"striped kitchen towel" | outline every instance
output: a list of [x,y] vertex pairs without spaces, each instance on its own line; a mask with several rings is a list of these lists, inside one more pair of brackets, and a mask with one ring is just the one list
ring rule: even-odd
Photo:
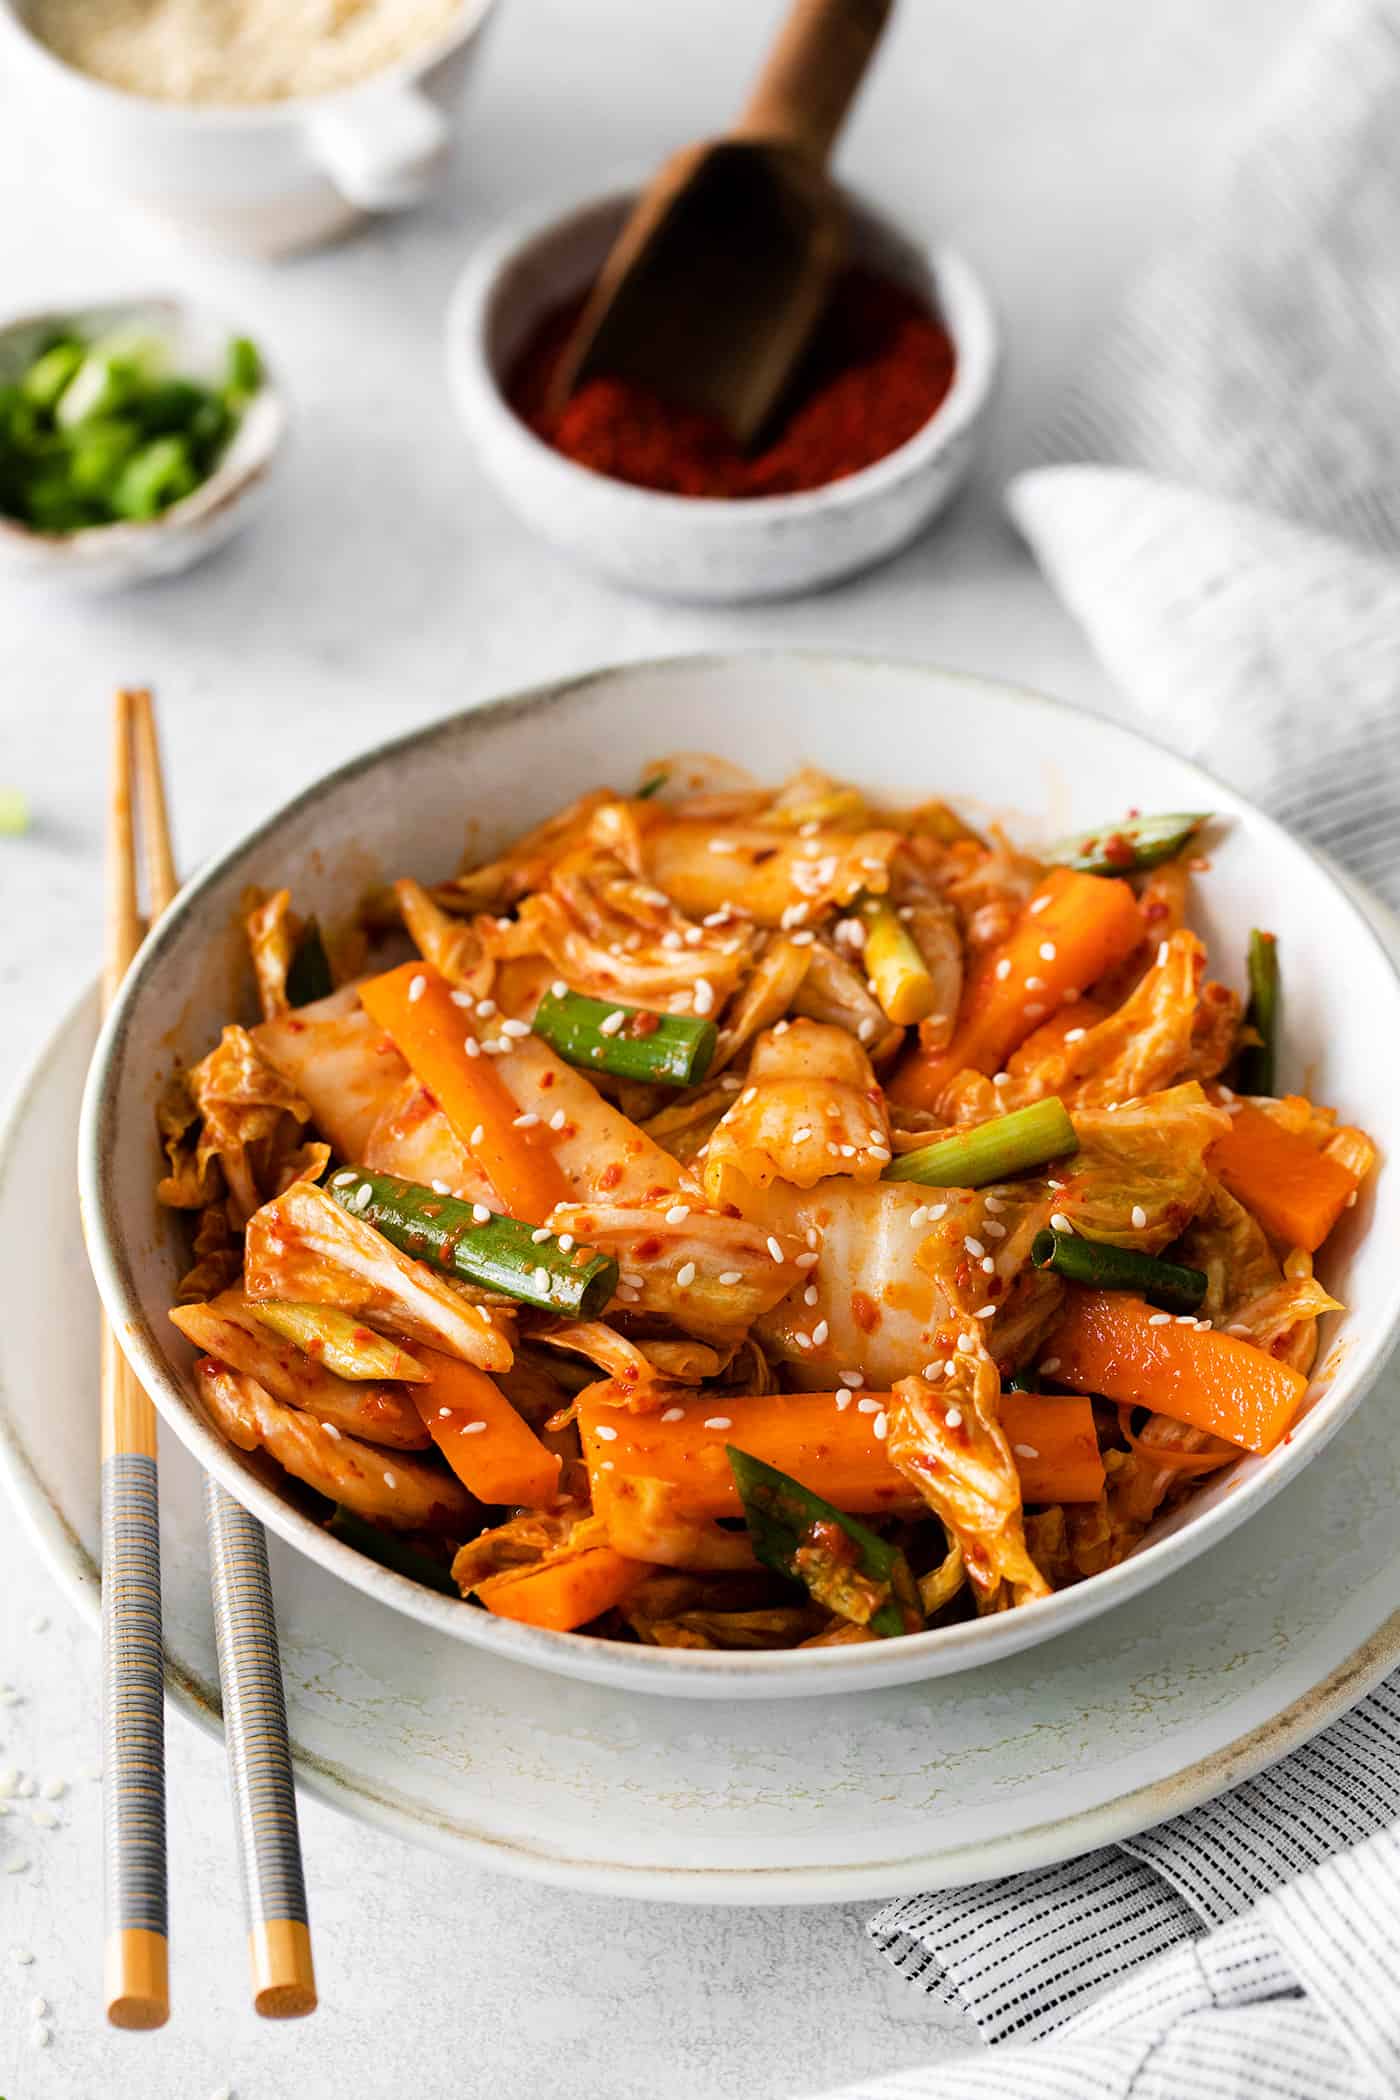
[[[1137,288],[1008,501],[1015,520],[1142,725],[1231,781],[1400,907],[1400,238],[1400,0],[1329,0],[1274,81],[1216,204]],[[1393,1678],[1312,1743],[1224,1798],[1122,1845],[1034,1873],[891,1903],[869,1922],[873,1940],[911,1983],[961,2005],[996,2054],[956,2058],[849,2089],[869,2100],[919,2095],[1158,2100],[1326,2100],[1400,2094],[1400,1678]]]

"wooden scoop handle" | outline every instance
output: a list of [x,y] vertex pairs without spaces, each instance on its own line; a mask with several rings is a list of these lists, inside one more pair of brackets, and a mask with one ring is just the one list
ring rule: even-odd
[[796,0],[731,135],[796,145],[819,165],[825,161],[850,106],[891,9],[892,0]]

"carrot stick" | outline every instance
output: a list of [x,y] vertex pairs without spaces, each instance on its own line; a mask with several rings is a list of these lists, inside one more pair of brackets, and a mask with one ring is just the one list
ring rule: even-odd
[[463,1044],[476,1031],[468,1011],[453,1002],[449,982],[424,961],[406,964],[359,986],[361,1003],[374,1021],[387,1033],[425,1089],[441,1107],[455,1133],[490,1180],[500,1203],[509,1214],[538,1226],[558,1202],[569,1200],[570,1188],[550,1150],[548,1129],[542,1125],[526,1131],[514,1127],[521,1110],[488,1056],[469,1057]]
[[894,1101],[932,1109],[946,1085],[961,1071],[974,1069],[989,1073],[1002,1069],[1010,1055],[1038,1025],[1127,957],[1144,940],[1144,923],[1135,896],[1126,882],[1056,867],[1047,875],[1004,942],[984,958],[965,989],[958,1025],[949,1046],[940,1052],[913,1051],[900,1067],[889,1090]]
[[1294,1417],[1308,1382],[1302,1374],[1253,1344],[1212,1329],[1202,1331],[1173,1319],[1155,1326],[1153,1307],[1128,1293],[1070,1289],[1066,1312],[1049,1345],[1060,1359],[1056,1375],[1077,1388],[1121,1402],[1139,1404],[1255,1452],[1268,1452],[1278,1443]]
[[1230,1129],[1212,1145],[1206,1161],[1227,1188],[1257,1219],[1271,1237],[1282,1244],[1312,1252],[1328,1237],[1358,1184],[1343,1164],[1248,1103],[1240,1103],[1232,1115]]
[[585,1624],[619,1604],[648,1570],[647,1564],[629,1560],[604,1545],[531,1568],[504,1571],[481,1582],[474,1591],[479,1602],[491,1612],[517,1622],[558,1631],[568,1631]]
[[432,1383],[408,1388],[422,1423],[460,1481],[482,1502],[547,1509],[556,1501],[561,1459],[546,1448],[492,1379],[479,1369],[430,1348],[418,1345],[412,1352],[430,1375]]
[[[879,1410],[860,1412],[860,1399],[877,1399],[882,1410],[893,1404],[893,1395],[774,1394],[716,1401],[704,1394],[685,1404],[679,1421],[627,1412],[585,1393],[580,1396],[577,1419],[590,1478],[605,1482],[629,1474],[665,1480],[676,1488],[676,1511],[691,1518],[742,1515],[742,1506],[724,1448],[730,1444],[775,1467],[852,1515],[923,1508],[922,1497],[889,1462],[886,1443],[874,1433]],[[1094,1500],[1104,1483],[1088,1400],[1005,1394],[1002,1414],[1009,1440],[1026,1448],[1015,1456],[1027,1501]]]

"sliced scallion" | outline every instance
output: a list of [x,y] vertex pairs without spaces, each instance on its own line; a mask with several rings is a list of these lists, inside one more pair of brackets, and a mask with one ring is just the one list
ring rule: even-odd
[[1036,1268],[1050,1270],[1068,1280],[1097,1289],[1132,1291],[1166,1312],[1181,1314],[1195,1313],[1205,1297],[1209,1279],[1205,1273],[1124,1247],[1046,1228],[1035,1235],[1031,1247],[1031,1261]]
[[997,1182],[1076,1151],[1079,1145],[1072,1122],[1059,1097],[1052,1097],[965,1131],[956,1132],[927,1146],[895,1157],[884,1171],[884,1179],[919,1183],[928,1186],[973,1188]]

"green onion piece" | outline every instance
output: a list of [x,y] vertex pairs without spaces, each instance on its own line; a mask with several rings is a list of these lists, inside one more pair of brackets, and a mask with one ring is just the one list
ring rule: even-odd
[[1236,1060],[1235,1085],[1246,1094],[1272,1096],[1275,1091],[1277,1054],[1281,1019],[1281,983],[1275,935],[1255,929],[1250,934],[1248,950],[1248,972],[1250,995],[1244,1019],[1259,1040],[1245,1043]]
[[478,1221],[472,1204],[414,1182],[357,1167],[335,1171],[327,1184],[331,1196],[348,1214],[362,1218],[408,1255],[481,1288],[498,1292],[539,1308],[588,1320],[599,1316],[611,1299],[619,1279],[618,1263],[611,1257],[578,1246],[565,1250],[553,1234],[538,1240],[531,1225],[499,1213]]
[[228,345],[225,386],[229,392],[248,397],[262,386],[264,375],[263,361],[257,346],[248,337],[234,337]]
[[288,1001],[293,1008],[299,1008],[329,996],[334,991],[334,980],[317,919],[313,915],[305,922],[287,971],[286,990]]
[[51,411],[83,362],[84,354],[83,346],[76,340],[69,338],[56,342],[29,366],[20,380],[20,388],[25,400],[40,410]]
[[389,1380],[426,1383],[430,1374],[406,1351],[341,1310],[323,1305],[249,1299],[247,1308],[263,1325],[342,1378],[357,1382]]
[[669,780],[670,776],[667,771],[660,771],[649,778],[636,792],[634,799],[649,799],[661,791]]
[[1037,1269],[1048,1269],[1071,1281],[1099,1289],[1133,1291],[1164,1311],[1181,1314],[1194,1313],[1204,1299],[1209,1282],[1206,1273],[1133,1250],[1046,1228],[1034,1235],[1030,1258]]
[[192,492],[199,481],[185,437],[168,435],[152,439],[133,455],[122,470],[110,494],[111,507],[118,515],[136,521],[150,520]]
[[26,832],[29,822],[29,812],[27,799],[21,790],[11,788],[0,788],[0,836],[19,836]]
[[756,1556],[766,1567],[804,1585],[819,1604],[885,1638],[907,1631],[906,1610],[913,1611],[913,1625],[919,1624],[915,1587],[903,1553],[865,1525],[841,1511],[781,1471],[731,1445],[726,1448]]
[[1058,1097],[1052,1097],[894,1158],[884,1172],[884,1179],[919,1183],[926,1186],[971,1188],[990,1184],[1077,1151],[1078,1142],[1071,1119]]
[[561,994],[552,989],[539,1001],[532,1030],[571,1064],[633,1080],[689,1087],[704,1079],[717,1049],[718,1034],[713,1022],[689,1016],[661,1014],[595,1000],[569,990]]
[[894,908],[884,898],[864,898],[856,907],[867,928],[864,952],[864,971],[887,1018],[898,1026],[913,1026],[930,1014],[937,1003],[937,991],[923,955],[907,926],[900,920]]
[[1106,875],[1123,874],[1151,869],[1180,852],[1207,820],[1208,813],[1175,813],[1127,818],[1118,823],[1084,830],[1054,843],[1042,857],[1048,864],[1064,866],[1082,872]]
[[383,1531],[343,1505],[337,1505],[325,1528],[327,1532],[389,1569],[425,1586],[454,1597],[459,1594],[446,1567],[399,1536]]

